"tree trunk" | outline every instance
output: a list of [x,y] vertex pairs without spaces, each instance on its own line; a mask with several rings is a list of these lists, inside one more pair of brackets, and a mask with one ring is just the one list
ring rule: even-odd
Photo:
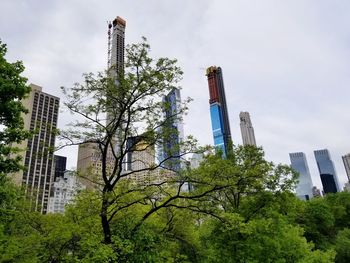
[[104,243],[107,244],[111,244],[112,242],[111,238],[111,234],[109,222],[107,216],[108,208],[109,206],[108,201],[108,197],[105,196],[107,195],[103,195],[102,205],[101,210],[101,215],[100,213],[101,220],[104,236]]

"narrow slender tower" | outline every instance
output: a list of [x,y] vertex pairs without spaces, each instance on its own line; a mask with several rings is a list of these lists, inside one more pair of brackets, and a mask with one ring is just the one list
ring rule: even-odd
[[48,206],[48,202],[54,177],[54,155],[52,151],[55,145],[55,131],[57,127],[58,114],[59,110],[59,98],[42,91],[42,87],[32,84],[30,84],[32,90],[29,96],[23,101],[23,105],[30,111],[24,118],[25,128],[31,131],[37,131],[32,138],[22,142],[21,147],[25,149],[23,152],[23,164],[26,168],[25,170],[17,173],[16,177],[16,183],[22,185],[27,195],[32,201],[32,209],[40,212],[46,215]]
[[240,125],[242,137],[243,145],[251,145],[256,146],[256,142],[255,138],[254,131],[250,117],[249,112],[240,112],[240,116],[239,114],[240,120]]
[[344,165],[348,179],[348,182],[350,182],[350,153],[347,154],[343,156],[342,157]]
[[113,78],[117,73],[121,72],[124,67],[124,59],[125,39],[125,35],[126,21],[117,15],[117,18],[113,20],[113,22],[108,24],[108,69]]
[[169,159],[164,163],[164,167],[174,171],[179,171],[181,167],[181,149],[180,145],[183,140],[184,136],[183,123],[179,118],[179,114],[181,110],[181,96],[179,88],[174,88],[163,98],[163,102],[169,106],[165,111],[164,114],[166,120],[165,126],[169,133],[164,140],[162,150],[162,160]]
[[[108,23],[108,51],[107,68],[109,77],[114,78],[115,80],[115,86],[117,89],[119,85],[118,76],[123,73],[124,67],[125,32],[126,25],[126,21],[120,17],[118,15],[113,21]],[[81,174],[86,174],[90,173],[98,175],[101,171],[101,166],[100,153],[96,144],[92,143],[87,143],[79,145],[77,169]],[[107,124],[113,122],[115,118],[117,107],[112,104],[106,112],[106,120]],[[115,139],[115,149],[119,151],[121,139],[121,131],[118,129]],[[109,158],[108,165],[113,167],[114,159],[112,149],[108,149],[108,154]],[[83,183],[89,188],[97,186],[85,180]]]
[[227,154],[228,148],[231,141],[231,134],[225,94],[222,72],[220,67],[213,66],[208,68],[206,74],[208,81],[210,100],[209,98],[211,121],[215,147],[221,149],[225,157]]

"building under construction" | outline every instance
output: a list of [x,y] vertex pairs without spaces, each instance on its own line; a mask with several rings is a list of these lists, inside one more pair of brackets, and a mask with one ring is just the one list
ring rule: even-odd
[[208,81],[210,100],[209,98],[211,120],[214,142],[215,147],[219,149],[223,152],[223,156],[227,156],[228,147],[231,142],[231,134],[225,94],[222,72],[220,67],[212,66],[207,69],[206,74]]
[[[109,76],[115,79],[116,83],[116,89],[119,85],[118,76],[123,73],[124,65],[125,34],[126,22],[125,20],[118,16],[112,22],[108,22],[108,63],[107,68]],[[78,172],[85,177],[89,177],[90,183],[84,182],[86,184],[90,187],[92,182],[98,181],[99,180],[93,177],[101,173],[102,166],[101,161],[101,154],[97,144],[91,143],[79,144],[77,168]],[[112,149],[108,149],[107,158],[107,169],[113,169],[115,163],[115,159],[113,156]],[[116,110],[116,107],[112,106],[107,110],[106,114],[107,124],[113,121],[115,117],[114,111]],[[116,135],[114,144],[116,149],[119,148],[120,141],[119,136]]]

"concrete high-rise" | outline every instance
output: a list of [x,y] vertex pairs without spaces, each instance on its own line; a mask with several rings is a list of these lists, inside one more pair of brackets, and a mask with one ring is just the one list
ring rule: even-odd
[[168,169],[176,171],[180,170],[181,166],[181,143],[184,137],[183,124],[181,117],[181,98],[180,91],[178,88],[174,88],[163,98],[163,102],[165,106],[164,115],[165,121],[163,129],[164,135],[160,151],[160,158],[158,157],[159,161],[164,162],[161,166]]
[[348,178],[348,182],[350,182],[350,153],[348,154],[347,154],[343,156],[342,157],[342,158],[346,172]]
[[168,169],[164,169],[160,167],[155,163],[156,159],[155,156],[156,154],[155,145],[148,142],[147,138],[142,135],[138,136],[130,137],[127,140],[125,164],[125,168],[123,172],[123,176],[133,184],[137,184],[142,187],[146,186],[150,184],[162,184],[168,180],[174,177],[176,172]]
[[229,144],[232,143],[231,138],[231,133],[229,120],[227,108],[225,92],[222,71],[220,67],[211,66],[207,69],[206,74],[208,81],[210,99],[209,100],[210,106],[210,110],[212,129],[214,141],[214,146],[222,150],[224,156],[226,156],[229,148]]
[[326,149],[321,149],[323,150],[318,150],[314,151],[314,153],[321,179],[324,193],[334,193],[340,191],[339,184],[334,165],[328,150]]
[[110,74],[114,77],[119,73],[121,73],[124,67],[124,61],[125,39],[125,35],[126,21],[117,15],[117,18],[113,20],[113,22],[108,25],[109,29],[108,34],[109,34],[108,51],[108,69]]
[[250,117],[249,112],[240,112],[239,116],[240,118],[240,125],[242,137],[243,145],[251,145],[256,146],[256,142],[255,138],[254,131]]
[[298,183],[296,189],[296,194],[299,198],[304,200],[308,200],[313,197],[313,185],[308,165],[305,154],[302,152],[298,152],[294,153],[289,153],[292,168],[299,173]]
[[[124,65],[125,34],[126,22],[125,20],[118,16],[112,22],[108,24],[108,76],[115,79],[115,87],[118,88],[119,83],[118,76],[123,73]],[[96,185],[101,179],[99,176],[102,170],[101,154],[97,144],[89,143],[79,144],[77,168],[79,175],[84,178],[82,181],[88,188],[92,187],[96,187]],[[115,160],[112,149],[107,149],[107,170],[112,170],[115,164]],[[110,107],[106,113],[106,125],[114,120],[116,114],[114,105],[110,105]],[[121,140],[120,129],[119,129],[114,139],[115,150],[119,151],[120,142]]]
[[55,132],[57,125],[59,106],[59,98],[43,92],[41,87],[31,83],[31,92],[28,98],[23,101],[23,105],[28,109],[29,113],[24,117],[25,129],[33,131],[37,131],[33,137],[20,144],[25,151],[23,154],[23,163],[26,169],[22,172],[15,174],[15,181],[23,186],[27,195],[32,201],[33,209],[45,214],[47,211],[47,207],[54,176],[54,156],[52,150],[55,145]]

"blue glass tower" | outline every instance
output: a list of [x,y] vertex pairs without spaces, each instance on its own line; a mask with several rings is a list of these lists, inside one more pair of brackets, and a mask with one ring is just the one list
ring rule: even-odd
[[322,150],[318,150],[314,151],[314,153],[317,164],[321,179],[323,187],[324,193],[335,193],[339,191],[340,191],[339,185],[334,165],[332,160],[331,159],[329,152],[326,148]]
[[180,145],[183,140],[183,125],[180,114],[181,110],[181,97],[179,88],[174,88],[162,99],[165,106],[164,116],[165,114],[165,124],[163,128],[163,143],[159,159],[164,162],[163,167],[172,170],[176,171],[180,170],[181,166],[181,149]]
[[221,68],[213,66],[208,68],[206,74],[208,79],[209,93],[210,97],[209,101],[210,105],[210,113],[211,117],[212,129],[214,141],[214,146],[222,151],[225,158],[227,154],[229,143],[231,143],[231,135],[230,126],[227,108],[226,101],[222,72]]
[[302,152],[297,152],[295,153],[291,153],[289,154],[292,168],[299,173],[298,183],[296,187],[296,194],[299,198],[304,200],[308,200],[313,197],[313,193],[312,190],[313,186],[311,177],[308,165],[305,154]]

